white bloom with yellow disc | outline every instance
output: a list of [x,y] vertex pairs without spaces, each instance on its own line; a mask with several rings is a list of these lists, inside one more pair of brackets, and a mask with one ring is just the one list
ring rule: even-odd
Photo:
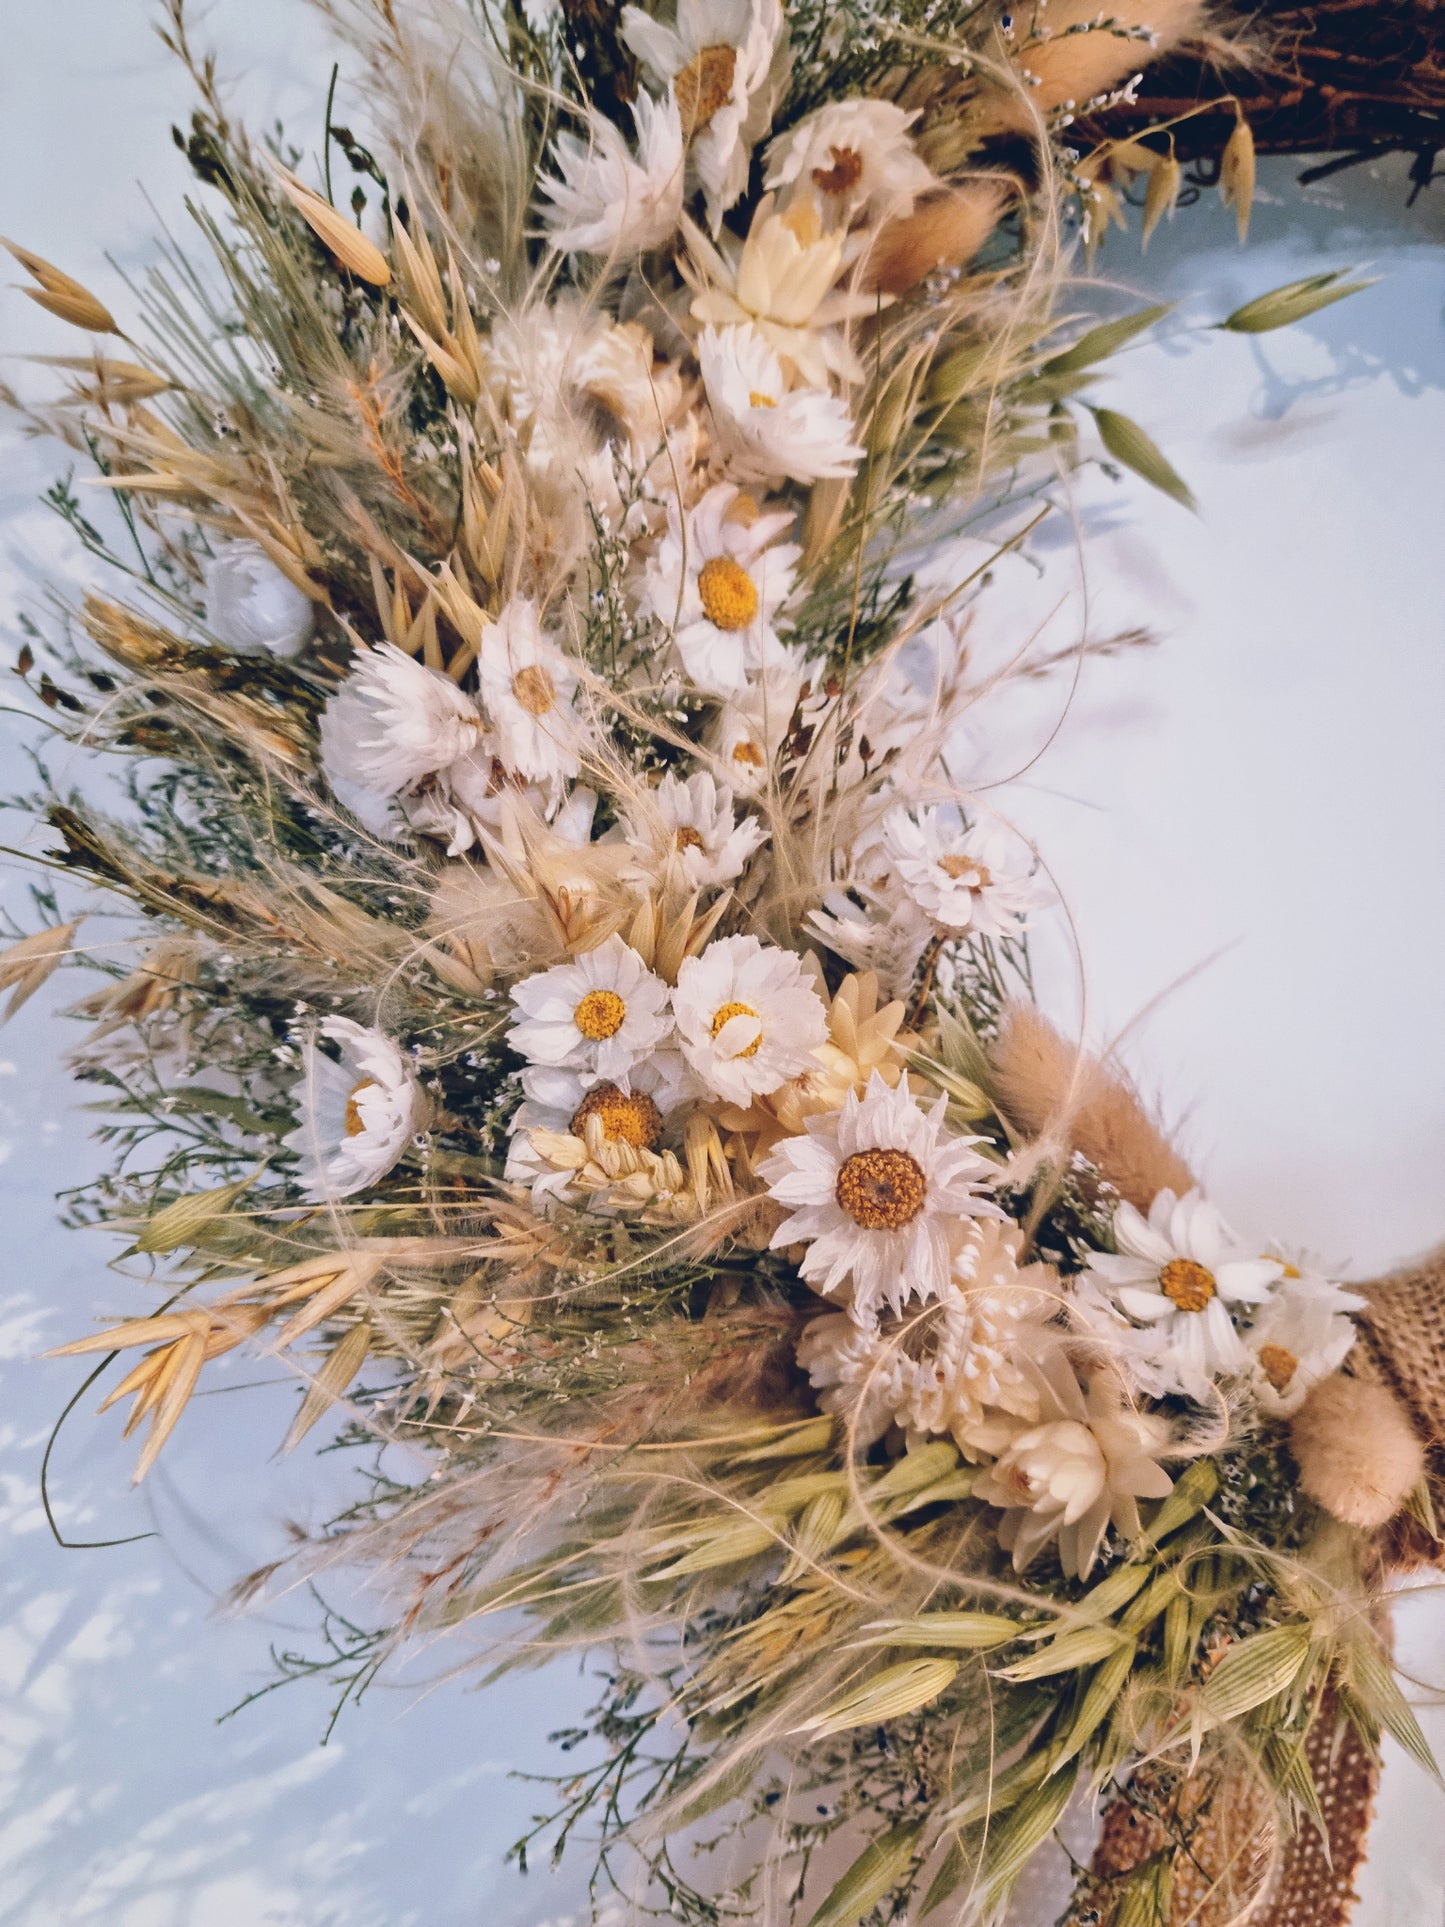
[[577,678],[572,663],[553,640],[541,630],[534,604],[520,596],[507,604],[496,619],[483,628],[478,647],[478,668],[483,708],[493,733],[496,754],[508,771],[554,789],[580,771],[579,749],[583,733],[574,706]]
[[1117,1381],[1105,1371],[1096,1372],[1085,1394],[1061,1347],[1028,1369],[1040,1396],[1038,1422],[998,1414],[971,1430],[971,1449],[991,1455],[992,1461],[973,1487],[974,1498],[1005,1511],[998,1538],[1018,1571],[1024,1571],[1050,1541],[1057,1539],[1060,1562],[1067,1577],[1087,1578],[1110,1523],[1128,1540],[1140,1534],[1139,1498],[1162,1499],[1172,1490],[1172,1481],[1158,1461],[1170,1453],[1173,1429],[1165,1418],[1133,1409]]
[[850,1091],[841,1109],[807,1119],[804,1135],[784,1139],[758,1167],[772,1197],[791,1211],[773,1235],[773,1249],[806,1242],[808,1248],[800,1268],[803,1278],[825,1296],[846,1297],[851,1315],[861,1323],[874,1323],[882,1304],[899,1313],[906,1301],[941,1298],[950,1291],[953,1265],[967,1219],[1004,1216],[982,1192],[998,1177],[998,1167],[974,1150],[978,1137],[950,1137],[945,1130],[946,1097],[924,1111],[902,1081],[892,1089],[875,1070],[862,1097]]
[[747,1107],[755,1095],[767,1095],[812,1066],[814,1051],[828,1039],[826,1009],[804,975],[800,959],[790,951],[767,945],[750,935],[735,935],[710,943],[699,956],[684,959],[672,1000],[682,1051],[710,1095]]
[[667,1010],[668,986],[648,969],[637,952],[615,934],[574,961],[532,974],[513,987],[510,995],[519,1012],[509,1031],[510,1046],[533,1063],[585,1072],[602,1079],[620,1080],[667,1039],[671,1026]]
[[882,824],[882,843],[910,899],[942,933],[1004,939],[1019,935],[1028,912],[1037,906],[1041,894],[1031,873],[1032,859],[1025,846],[998,823],[984,820],[968,828],[958,808],[948,805],[915,811],[902,806],[890,812]]
[[1327,1279],[1314,1265],[1283,1258],[1283,1277],[1244,1336],[1253,1367],[1255,1396],[1262,1411],[1272,1417],[1289,1417],[1301,1406],[1311,1390],[1340,1366],[1355,1342],[1356,1328],[1350,1313],[1364,1308],[1366,1300]]
[[788,74],[788,54],[781,0],[678,0],[674,26],[668,27],[637,6],[624,6],[621,18],[621,38],[657,82],[670,84],[679,108],[693,173],[703,192],[713,230],[746,189],[752,149],[768,130]]
[[788,387],[780,357],[755,326],[748,323],[704,330],[697,344],[697,353],[716,439],[730,474],[740,481],[774,483],[785,478],[804,483],[850,477],[866,451],[856,440],[853,422],[845,403],[824,387]]
[[670,772],[636,799],[626,817],[627,840],[645,871],[663,882],[678,880],[689,890],[720,887],[738,877],[767,836],[755,816],[737,817],[732,789],[719,785],[709,771],[700,771],[683,780]]
[[301,1122],[282,1142],[299,1156],[306,1197],[318,1202],[344,1197],[375,1184],[393,1168],[415,1135],[427,1126],[431,1105],[400,1048],[383,1033],[340,1016],[328,1018],[319,1027],[320,1038],[339,1047],[339,1062],[318,1048],[314,1038],[303,1046],[304,1073],[292,1096]]
[[1167,1188],[1157,1195],[1146,1219],[1127,1201],[1116,1209],[1113,1227],[1118,1253],[1091,1253],[1090,1274],[1125,1315],[1153,1332],[1152,1358],[1176,1389],[1202,1399],[1216,1377],[1243,1374],[1250,1362],[1231,1310],[1264,1304],[1284,1272],[1280,1261],[1251,1257],[1196,1189],[1179,1198]]
[[558,135],[552,153],[559,175],[541,179],[541,189],[554,205],[544,211],[551,244],[557,251],[587,253],[623,262],[666,243],[678,228],[683,205],[685,162],[683,132],[677,102],[671,93],[660,102],[643,93],[631,105],[638,139],[635,159],[619,127],[594,109],[587,113],[585,138],[565,131]]
[[861,97],[826,103],[769,145],[765,187],[783,191],[784,197],[799,192],[816,194],[827,227],[846,229],[861,215],[873,222],[910,215],[917,197],[940,185],[931,170],[918,154],[909,130],[921,110],[906,111],[892,102]]
[[742,689],[758,669],[787,666],[791,657],[776,633],[777,614],[792,592],[799,547],[775,540],[791,526],[791,513],[758,514],[736,486],[722,483],[709,490],[691,511],[669,500],[669,526],[645,572],[642,607],[672,638],[691,682],[707,694],[728,695]]
[[729,783],[739,791],[755,794],[766,789],[775,776],[775,767],[784,748],[793,719],[798,712],[804,678],[794,667],[767,669],[749,680],[748,685],[723,702],[707,733],[706,747],[715,756]]

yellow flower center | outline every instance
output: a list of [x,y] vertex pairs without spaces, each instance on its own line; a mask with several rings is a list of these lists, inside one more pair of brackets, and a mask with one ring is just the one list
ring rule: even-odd
[[684,135],[690,138],[704,127],[731,96],[737,60],[737,49],[729,45],[714,45],[705,48],[675,76],[674,88]]
[[354,1087],[347,1098],[344,1115],[344,1126],[345,1134],[348,1138],[358,1136],[365,1130],[366,1126],[356,1101],[362,1092],[376,1086],[376,1079],[365,1078]]
[[862,177],[864,166],[863,157],[855,149],[833,146],[830,150],[832,165],[827,168],[814,168],[811,172],[812,181],[824,195],[840,197],[848,193]]
[[[715,1040],[728,1022],[736,1016],[758,1017],[758,1012],[741,1002],[727,1002],[714,1013],[711,1023],[711,1036]],[[758,1036],[747,1046],[734,1055],[746,1058],[754,1056],[760,1047],[762,1036],[760,1029]]]
[[635,1149],[653,1151],[661,1140],[662,1128],[661,1114],[651,1097],[641,1092],[626,1094],[610,1082],[588,1092],[572,1117],[570,1127],[572,1135],[582,1138],[587,1121],[593,1117],[599,1118],[605,1138],[613,1142],[624,1142]]
[[1276,1393],[1283,1395],[1288,1389],[1298,1367],[1298,1358],[1285,1347],[1272,1344],[1265,1344],[1260,1347],[1257,1355],[1260,1366],[1266,1378]]
[[907,1152],[883,1148],[854,1153],[839,1168],[835,1186],[835,1200],[860,1227],[869,1230],[897,1230],[909,1224],[923,1208],[927,1192],[926,1177],[916,1160]]
[[574,1009],[574,1022],[578,1030],[590,1041],[601,1041],[614,1036],[622,1026],[626,1015],[626,1006],[621,996],[609,989],[593,989],[585,994]]
[[546,670],[537,665],[529,665],[518,672],[513,681],[513,694],[520,706],[531,715],[539,717],[549,712],[555,705],[556,689],[552,679]]
[[1285,1280],[1299,1280],[1302,1275],[1298,1267],[1290,1263],[1286,1263],[1282,1262],[1282,1274]]
[[748,572],[732,557],[714,557],[705,563],[698,575],[698,590],[705,614],[714,625],[726,631],[745,629],[756,617],[759,606],[758,592]]
[[1179,1310],[1192,1313],[1202,1312],[1217,1294],[1216,1279],[1209,1270],[1193,1260],[1176,1258],[1166,1264],[1160,1272],[1160,1288]]
[[778,405],[775,398],[761,391],[751,390],[749,397],[750,406],[773,409]]
[[759,746],[749,739],[743,739],[736,744],[732,752],[734,762],[760,768],[765,766],[765,758]]
[[987,867],[968,857],[950,853],[939,859],[939,866],[949,878],[956,881],[971,874],[970,889],[981,890],[988,887],[993,880]]
[[704,841],[700,833],[693,826],[682,825],[675,832],[675,847],[679,854],[693,848],[704,849]]

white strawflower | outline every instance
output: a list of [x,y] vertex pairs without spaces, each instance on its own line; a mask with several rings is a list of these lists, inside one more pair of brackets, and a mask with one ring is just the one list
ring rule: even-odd
[[1165,1498],[1173,1483],[1158,1461],[1171,1452],[1171,1427],[1163,1417],[1133,1410],[1113,1376],[1097,1371],[1085,1395],[1061,1350],[1027,1367],[1040,1393],[1039,1422],[1001,1416],[972,1429],[971,1449],[991,1453],[994,1459],[974,1485],[974,1498],[1005,1510],[998,1537],[1017,1571],[1024,1571],[1051,1540],[1057,1539],[1061,1566],[1068,1577],[1087,1578],[1110,1523],[1128,1540],[1137,1537],[1141,1528],[1137,1500]]
[[753,852],[767,839],[760,823],[752,816],[737,819],[732,789],[718,785],[711,773],[703,770],[683,780],[670,773],[638,799],[625,820],[629,845],[649,872],[665,883],[678,878],[688,890],[719,887],[740,876]]
[[1027,912],[1038,905],[1039,892],[1027,866],[1026,850],[1001,825],[984,820],[967,829],[958,810],[948,805],[915,812],[901,806],[889,812],[882,825],[883,846],[912,902],[944,933],[1006,939],[1020,934]]
[[478,746],[484,722],[474,702],[444,674],[431,670],[385,641],[374,648],[358,648],[350,673],[327,703],[319,728],[322,769],[339,797],[344,789],[365,791],[378,800],[399,795],[449,767]]
[[751,151],[770,125],[788,73],[787,46],[781,0],[678,0],[675,25],[670,28],[635,6],[625,6],[621,19],[622,39],[659,83],[672,83],[693,172],[703,192],[713,230],[746,189]]
[[908,130],[921,110],[905,111],[890,101],[856,98],[827,103],[769,145],[766,188],[815,192],[829,225],[846,229],[861,212],[872,222],[910,215],[916,198],[938,185],[935,175],[918,154]]
[[495,739],[495,754],[508,770],[554,789],[578,772],[582,728],[573,706],[577,679],[571,663],[554,641],[541,630],[533,603],[516,597],[482,631],[478,649],[478,668],[483,708]]
[[1338,1368],[1354,1344],[1357,1329],[1349,1313],[1362,1309],[1367,1300],[1329,1280],[1314,1262],[1298,1254],[1280,1258],[1284,1275],[1244,1336],[1252,1362],[1257,1403],[1268,1416],[1287,1417],[1295,1412],[1315,1386]]
[[1031,1421],[1039,1416],[1039,1391],[1021,1362],[1056,1342],[1048,1326],[1059,1305],[1056,1279],[1045,1265],[1018,1266],[1021,1233],[990,1221],[971,1225],[945,1291],[939,1299],[875,1326],[861,1325],[846,1312],[832,1312],[809,1323],[799,1341],[797,1357],[820,1396],[821,1409],[848,1417],[857,1445],[866,1447],[896,1424],[914,1445],[931,1436],[952,1435],[961,1441],[987,1410],[1004,1411]]
[[766,669],[722,705],[707,734],[707,746],[718,759],[733,787],[744,792],[758,793],[768,787],[800,701],[804,678],[793,668]]
[[705,693],[727,695],[742,689],[756,670],[787,666],[791,658],[775,632],[778,611],[792,591],[799,547],[774,540],[791,526],[791,513],[760,514],[750,521],[741,510],[752,505],[733,484],[713,486],[690,511],[682,509],[674,496],[668,502],[668,528],[645,572],[641,605],[672,638],[692,683]]
[[973,1149],[978,1137],[949,1137],[945,1132],[946,1097],[924,1112],[902,1081],[893,1089],[874,1071],[862,1097],[850,1090],[841,1109],[806,1119],[805,1135],[783,1139],[758,1168],[772,1198],[792,1211],[773,1235],[773,1248],[807,1242],[801,1275],[824,1296],[847,1296],[851,1313],[859,1322],[873,1322],[882,1303],[897,1313],[908,1299],[930,1300],[948,1293],[953,1262],[967,1219],[1004,1215],[979,1192],[998,1176],[998,1168]]
[[509,1041],[514,1049],[534,1063],[586,1072],[603,1079],[621,1079],[666,1040],[669,1030],[666,983],[649,971],[638,954],[615,934],[574,961],[529,976],[514,986],[510,994],[519,1014],[510,1027]]
[[528,1183],[538,1199],[562,1193],[573,1175],[546,1162],[531,1147],[532,1130],[580,1137],[589,1118],[597,1117],[605,1141],[625,1144],[637,1150],[656,1152],[662,1144],[670,1114],[696,1093],[696,1082],[677,1049],[664,1046],[614,1081],[563,1067],[531,1064],[520,1077],[525,1099],[513,1116],[505,1176],[509,1181]]
[[619,128],[604,115],[589,109],[585,139],[566,131],[558,135],[552,152],[560,177],[543,179],[539,185],[554,205],[544,212],[552,246],[560,252],[581,252],[623,261],[664,244],[676,232],[682,212],[684,188],[684,138],[677,103],[671,94],[659,102],[641,93],[632,106],[637,135],[637,155],[634,159]]
[[710,943],[700,955],[683,960],[672,1003],[683,1053],[710,1095],[747,1107],[754,1096],[768,1094],[813,1065],[813,1053],[828,1036],[825,1007],[804,976],[800,959],[791,952],[765,945],[753,936],[735,935]]
[[851,476],[865,451],[855,440],[852,420],[845,403],[825,389],[812,387],[787,388],[779,356],[752,324],[704,329],[696,348],[716,437],[731,475],[740,481],[774,483],[783,477],[804,483]]
[[1153,1202],[1147,1220],[1127,1201],[1116,1209],[1113,1228],[1118,1253],[1091,1253],[1088,1271],[1125,1315],[1152,1331],[1151,1357],[1177,1388],[1197,1398],[1206,1397],[1213,1378],[1244,1373],[1249,1361],[1230,1309],[1264,1303],[1284,1271],[1278,1260],[1251,1258],[1196,1189],[1179,1198],[1166,1188]]
[[314,629],[314,604],[271,559],[260,544],[247,538],[225,542],[203,566],[207,627],[219,643],[244,653],[267,653],[286,660],[302,653]]
[[342,1017],[330,1017],[320,1025],[320,1037],[339,1046],[340,1061],[334,1061],[310,1039],[303,1047],[304,1076],[293,1092],[301,1123],[282,1142],[299,1155],[307,1197],[319,1202],[348,1195],[377,1183],[396,1163],[413,1137],[429,1122],[430,1104],[399,1047],[383,1033]]

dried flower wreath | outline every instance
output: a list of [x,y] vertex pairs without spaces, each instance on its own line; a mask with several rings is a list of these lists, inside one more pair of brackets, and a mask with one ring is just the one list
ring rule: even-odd
[[[49,860],[155,920],[138,967],[108,961],[74,1065],[105,1092],[116,1165],[75,1214],[122,1230],[166,1294],[160,1307],[62,1349],[138,1359],[115,1385],[152,1465],[209,1361],[246,1344],[296,1362],[304,1389],[289,1443],[341,1405],[352,1443],[423,1447],[431,1476],[369,1495],[265,1582],[358,1560],[387,1575],[395,1624],[336,1644],[344,1700],[403,1642],[479,1627],[502,1664],[598,1645],[618,1655],[554,1827],[596,1826],[599,1878],[670,1919],[994,1919],[1078,1787],[1116,1790],[1073,1920],[1225,1920],[1314,1864],[1347,1897],[1353,1857],[1329,1774],[1367,1790],[1382,1730],[1429,1757],[1381,1644],[1382,1531],[1434,1533],[1420,1429],[1356,1328],[1364,1303],[1295,1251],[1242,1247],[1116,1072],[1065,1044],[1032,1004],[1025,925],[1047,896],[1036,855],[958,767],[957,724],[1001,678],[976,671],[964,632],[983,574],[948,577],[946,537],[967,527],[1002,551],[1026,541],[1072,463],[1110,457],[1186,501],[1188,489],[1137,425],[1084,397],[1098,365],[1166,311],[1082,325],[1060,307],[1073,238],[1118,212],[1119,153],[1068,148],[1069,125],[1129,96],[1141,61],[1199,27],[1193,0],[1131,0],[1106,17],[1070,0],[1016,15],[950,0],[677,0],[676,8],[325,0],[363,69],[380,159],[327,116],[325,150],[355,170],[354,219],[298,177],[299,154],[248,144],[173,0],[165,34],[201,91],[184,150],[208,192],[193,211],[219,275],[172,251],[137,293],[142,347],[66,360],[70,394],[31,418],[90,456],[129,548],[115,552],[66,482],[51,498],[118,583],[24,648],[19,668],[62,740],[124,760],[128,806],[48,792],[30,802],[59,837]],[[49,885],[35,893],[50,922],[0,957],[12,1010],[79,944]],[[93,294],[16,246],[41,304],[93,334],[128,339]],[[1279,325],[1349,290],[1325,276],[1257,299],[1223,324],[1244,333]],[[1224,183],[1248,218],[1248,129],[1238,123]],[[1170,211],[1170,175],[1155,164],[1144,224]],[[704,1881],[697,1825],[733,1842]]]

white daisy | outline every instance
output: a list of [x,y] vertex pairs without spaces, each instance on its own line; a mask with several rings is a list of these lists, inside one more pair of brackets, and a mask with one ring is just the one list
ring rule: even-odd
[[827,1040],[825,1007],[804,976],[800,959],[794,953],[764,944],[751,935],[737,935],[718,940],[681,964],[672,1002],[682,1051],[710,1094],[747,1107],[755,1095],[766,1095],[812,1066],[813,1052]]
[[616,934],[572,962],[533,974],[515,985],[510,994],[520,1013],[508,1035],[513,1048],[534,1063],[588,1072],[602,1079],[620,1080],[664,1041],[670,1028],[667,1010],[668,987],[646,967],[637,953]]
[[669,28],[636,6],[625,6],[621,19],[622,39],[658,82],[671,84],[688,142],[691,167],[704,194],[713,230],[746,189],[751,150],[770,125],[788,73],[787,43],[781,0],[678,0],[675,25]]
[[1249,1361],[1229,1308],[1263,1304],[1284,1272],[1279,1261],[1251,1258],[1196,1189],[1180,1199],[1166,1189],[1153,1202],[1147,1220],[1127,1201],[1117,1208],[1113,1227],[1118,1253],[1091,1253],[1089,1271],[1128,1318],[1154,1332],[1153,1358],[1179,1390],[1202,1399],[1215,1377],[1241,1374]]
[[1283,1277],[1244,1337],[1253,1364],[1256,1398],[1262,1410],[1272,1417],[1292,1416],[1316,1384],[1336,1370],[1350,1351],[1357,1335],[1351,1312],[1362,1309],[1367,1300],[1327,1279],[1315,1263],[1296,1254],[1278,1259],[1283,1266]]
[[664,244],[675,233],[681,216],[684,187],[684,140],[678,105],[671,93],[659,102],[642,92],[632,106],[637,135],[637,156],[634,160],[619,128],[596,110],[588,111],[586,139],[565,131],[558,136],[552,152],[560,177],[543,179],[539,185],[554,205],[545,211],[551,245],[560,252],[581,252],[623,261]]
[[991,1408],[1032,1421],[1039,1416],[1039,1396],[1033,1379],[1023,1370],[1021,1359],[1055,1343],[1048,1326],[1059,1305],[1057,1281],[1046,1265],[1018,1266],[1019,1231],[991,1222],[971,1225],[945,1293],[938,1300],[875,1326],[862,1326],[846,1312],[833,1312],[810,1322],[799,1341],[797,1357],[820,1396],[822,1410],[847,1415],[860,1448],[872,1443],[894,1424],[914,1443],[942,1434],[960,1438]]
[[793,668],[766,669],[722,705],[707,734],[706,743],[735,789],[754,794],[768,787],[800,703],[804,678]]
[[314,1038],[303,1046],[304,1075],[293,1094],[301,1122],[282,1142],[299,1156],[307,1197],[319,1202],[348,1195],[377,1183],[396,1163],[413,1137],[428,1125],[430,1104],[399,1047],[383,1033],[342,1017],[330,1017],[320,1025],[320,1038],[340,1046],[339,1062],[318,1049]]
[[1137,1500],[1166,1498],[1173,1483],[1158,1461],[1169,1454],[1172,1441],[1168,1420],[1132,1409],[1118,1384],[1107,1372],[1096,1372],[1085,1395],[1061,1349],[1025,1367],[1039,1389],[1040,1415],[1036,1422],[1001,1416],[973,1429],[973,1449],[990,1453],[994,1458],[972,1489],[974,1498],[1005,1510],[998,1537],[1017,1571],[1025,1570],[1048,1542],[1057,1538],[1061,1566],[1068,1577],[1087,1578],[1109,1524],[1127,1539],[1137,1538],[1141,1528]]
[[406,793],[470,753],[479,743],[485,724],[475,704],[445,674],[429,669],[387,642],[358,649],[350,672],[325,706],[319,728],[322,769],[339,798],[346,792],[367,792],[374,802]]
[[523,598],[514,598],[482,632],[478,648],[478,667],[483,707],[494,734],[496,754],[507,769],[555,789],[578,772],[581,729],[574,707],[576,676],[571,663],[554,641],[540,629],[534,604]]
[[913,211],[915,198],[938,185],[935,175],[918,154],[908,131],[921,110],[907,111],[885,100],[856,98],[827,103],[769,145],[766,188],[815,192],[829,226],[848,228],[861,212],[871,221],[905,217]]
[[854,439],[854,427],[845,403],[825,389],[810,387],[787,388],[780,359],[755,327],[748,324],[704,329],[696,348],[716,436],[731,475],[739,480],[772,483],[784,477],[804,483],[851,476],[866,451]]
[[1020,932],[1027,912],[1038,904],[1039,890],[1025,865],[1021,845],[999,824],[985,820],[967,828],[958,809],[947,805],[914,812],[901,806],[889,812],[882,825],[882,843],[913,903],[944,933],[995,938],[1014,937]]
[[945,1136],[946,1097],[924,1112],[902,1081],[892,1090],[875,1071],[861,1099],[851,1090],[841,1109],[807,1119],[804,1135],[783,1139],[758,1169],[773,1198],[791,1210],[772,1238],[774,1249],[807,1241],[801,1275],[825,1296],[842,1296],[851,1278],[850,1312],[859,1322],[872,1322],[883,1302],[897,1314],[907,1299],[931,1300],[949,1292],[952,1263],[967,1219],[1004,1215],[978,1192],[997,1178],[998,1168],[971,1148],[981,1140]]
[[757,848],[766,840],[764,829],[754,816],[736,817],[732,790],[718,785],[711,773],[702,770],[683,780],[670,773],[638,799],[626,819],[628,843],[648,872],[665,883],[678,878],[688,891],[718,887],[738,877]]
[[711,487],[692,510],[682,510],[673,496],[668,505],[669,526],[646,570],[641,601],[644,609],[671,635],[691,682],[707,694],[730,694],[743,688],[754,670],[787,666],[791,658],[776,634],[778,611],[791,592],[800,548],[774,539],[789,528],[791,513],[746,515],[752,504],[732,483]]
[[243,653],[268,653],[285,660],[296,656],[304,649],[313,632],[315,607],[310,598],[281,570],[257,541],[239,538],[220,545],[203,568],[207,627],[218,642]]

